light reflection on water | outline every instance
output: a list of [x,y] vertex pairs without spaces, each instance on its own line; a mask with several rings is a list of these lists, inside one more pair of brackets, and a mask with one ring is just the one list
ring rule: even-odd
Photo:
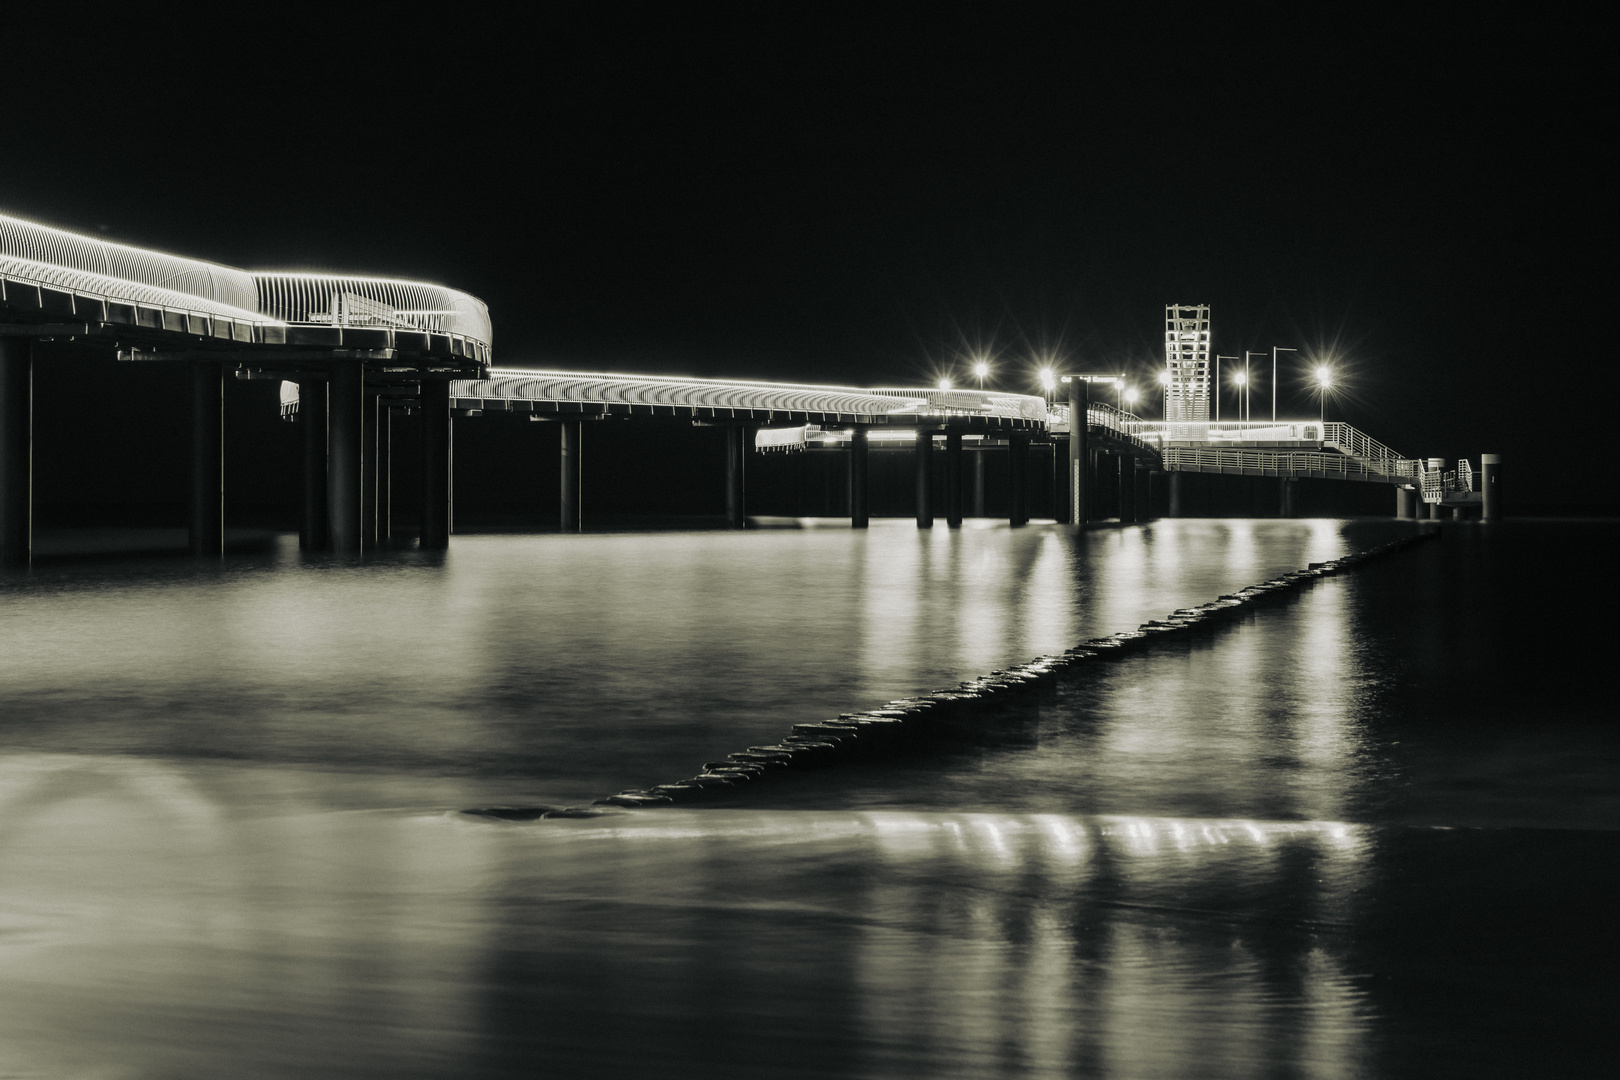
[[[1068,1076],[1085,1063],[1100,1075],[1131,1076],[1201,1060],[1211,1075],[1258,1075],[1251,1065],[1276,1045],[1293,1045],[1307,1076],[1351,1074],[1367,1016],[1315,892],[1351,889],[1373,839],[1366,829],[1333,823],[894,812],[670,811],[521,827],[386,812],[308,813],[307,775],[276,796],[274,777],[241,769],[210,773],[118,759],[29,754],[8,759],[0,847],[0,955],[0,1068],[65,1076],[116,1047],[122,1076],[205,1076],[229,1059],[232,1075],[351,1075],[360,1063],[379,1076],[522,1075],[540,1064],[570,1076],[602,1076],[632,1061],[663,1061],[674,1075],[769,1075]],[[718,1044],[683,1061],[682,1024],[707,1025]],[[1280,862],[1308,859],[1320,884],[1301,893]],[[1277,918],[1312,930],[1280,944],[1268,928]],[[819,1029],[828,1045],[793,1044]]]
[[[1550,722],[1606,698],[1597,663],[1558,667],[1522,650],[1518,629],[1558,608],[1492,609],[1490,582],[1530,580],[1512,568],[1546,563],[1534,545],[1480,577],[1498,547],[1457,562],[1437,546],[1328,582],[1213,635],[1093,669],[983,743],[786,782],[743,805],[512,826],[445,812],[505,799],[563,803],[683,775],[697,764],[809,720],[976,675],[1385,538],[1401,526],[1385,523],[1187,521],[1073,536],[1056,528],[915,529],[599,537],[463,537],[445,562],[397,555],[358,565],[281,555],[203,570],[177,564],[51,571],[0,580],[0,1076],[600,1076],[1053,1077],[1385,1075],[1417,1047],[1473,1075],[1522,1074],[1583,1043],[1549,1034],[1516,1059],[1490,1039],[1531,1015],[1544,1031],[1595,1029],[1593,1001],[1560,999],[1588,954],[1581,913],[1612,891],[1614,822],[1613,736]],[[1503,659],[1558,680],[1531,738],[1473,722],[1529,696],[1489,677]],[[1612,550],[1612,529],[1586,538],[1592,550]]]

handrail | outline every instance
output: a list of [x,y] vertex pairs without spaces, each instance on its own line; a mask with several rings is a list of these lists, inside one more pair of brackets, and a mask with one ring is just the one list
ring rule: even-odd
[[1169,470],[1232,472],[1248,475],[1273,475],[1281,477],[1305,475],[1379,482],[1400,483],[1408,479],[1404,474],[1384,472],[1369,461],[1338,453],[1304,452],[1166,447],[1161,453],[1165,468]]
[[488,309],[482,300],[463,292],[434,284],[377,278],[288,272],[253,272],[251,278],[256,290],[256,303],[261,310],[290,324],[400,328],[456,335],[487,347],[492,343],[492,327]]

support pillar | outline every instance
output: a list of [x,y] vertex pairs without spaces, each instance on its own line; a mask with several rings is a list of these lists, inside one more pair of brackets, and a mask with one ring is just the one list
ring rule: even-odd
[[960,528],[963,520],[962,475],[962,435],[958,432],[951,432],[946,435],[946,507],[947,525],[951,528]]
[[1128,524],[1136,521],[1134,470],[1133,460],[1130,455],[1116,455],[1116,467],[1118,483],[1118,517],[1121,524]]
[[1482,521],[1500,520],[1502,513],[1501,498],[1499,484],[1502,455],[1496,454],[1481,454],[1481,465]]
[[566,533],[577,533],[582,531],[582,509],[581,502],[582,480],[582,420],[564,420],[559,423],[560,435],[560,498],[559,511],[560,531]]
[[851,527],[857,529],[869,528],[868,469],[868,433],[866,428],[858,427],[852,431],[849,460],[850,473],[849,482]]
[[1185,516],[1184,501],[1184,474],[1179,471],[1168,472],[1168,516],[1172,518],[1179,518]]
[[728,527],[736,529],[747,528],[745,480],[745,465],[750,429],[739,426],[726,427],[727,437],[726,482],[726,513]]
[[379,400],[377,415],[377,458],[376,515],[377,541],[379,546],[388,546],[392,540],[393,481],[392,472],[392,421],[393,411],[385,401]]
[[1279,516],[1286,519],[1297,517],[1297,494],[1298,480],[1293,478],[1284,477],[1279,479]]
[[424,550],[445,550],[452,529],[453,495],[453,422],[449,405],[449,382],[444,380],[423,381],[420,388],[421,416],[421,478],[422,482],[419,547]]
[[1068,462],[1069,442],[1055,439],[1051,441],[1052,451],[1052,493],[1054,516],[1055,521],[1060,524],[1066,524],[1072,522],[1072,508],[1069,501],[1070,472]]
[[985,461],[986,445],[982,439],[972,455],[973,465],[973,493],[971,509],[971,516],[981,518],[985,516]]
[[1089,519],[1090,461],[1088,414],[1089,404],[1089,383],[1079,378],[1073,378],[1069,385],[1070,420],[1069,467],[1069,500],[1072,522],[1083,527]]
[[915,501],[917,526],[921,529],[933,528],[934,516],[931,497],[932,489],[932,432],[920,429],[915,436],[915,472],[916,484]]
[[1026,525],[1029,519],[1029,500],[1028,467],[1030,438],[1026,433],[1016,432],[1009,436],[1009,484],[1012,504],[1009,516],[1009,524],[1014,527]]
[[302,439],[302,492],[300,548],[310,551],[326,550],[328,546],[327,446],[328,436],[328,382],[326,377],[310,377],[299,379],[299,421]]
[[223,553],[223,413],[224,365],[215,361],[191,363],[191,452],[189,518],[189,540],[191,555],[199,557],[220,557]]
[[363,412],[363,440],[362,547],[370,551],[378,546],[380,470],[379,395],[374,392],[367,392],[364,397]]
[[1152,521],[1149,472],[1141,460],[1132,457],[1135,488],[1133,502],[1135,520],[1139,522]]
[[30,565],[32,532],[32,340],[27,338],[0,337],[0,567],[25,568]]
[[364,481],[364,405],[363,369],[358,363],[340,362],[333,366],[329,394],[329,545],[332,552],[357,553],[363,549]]
[[1402,520],[1414,520],[1417,516],[1417,493],[1413,488],[1405,486],[1397,486],[1395,490],[1396,500],[1395,518]]

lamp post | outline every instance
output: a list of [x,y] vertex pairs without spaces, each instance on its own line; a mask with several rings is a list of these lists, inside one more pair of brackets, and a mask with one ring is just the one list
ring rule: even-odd
[[1325,424],[1325,398],[1326,394],[1332,386],[1332,372],[1327,366],[1319,366],[1315,371],[1315,379],[1319,388],[1319,423]]
[[1217,355],[1215,358],[1214,384],[1215,388],[1216,408],[1215,421],[1219,424],[1220,416],[1220,371],[1219,362],[1222,360],[1230,360],[1235,361],[1240,358],[1233,356],[1223,356]]
[[975,362],[972,366],[972,371],[978,383],[978,389],[982,391],[984,383],[984,379],[989,375],[989,364],[981,360]]
[[1234,382],[1242,391],[1243,395],[1242,404],[1239,409],[1244,415],[1245,423],[1247,418],[1246,414],[1248,398],[1247,389],[1248,377],[1247,370],[1235,373],[1234,378]]
[[1158,380],[1163,389],[1162,416],[1165,422],[1169,422],[1168,409],[1168,401],[1171,379],[1171,374],[1168,368],[1160,371],[1158,376]]
[[1271,420],[1274,425],[1277,420],[1277,353],[1281,351],[1298,352],[1296,348],[1274,347],[1272,351],[1272,374],[1271,395],[1272,399]]
[[1048,404],[1051,404],[1051,395],[1056,385],[1056,377],[1052,367],[1041,367],[1038,373],[1038,377]]
[[948,377],[941,377],[937,383],[937,387],[939,390],[946,391],[952,389],[952,380]]

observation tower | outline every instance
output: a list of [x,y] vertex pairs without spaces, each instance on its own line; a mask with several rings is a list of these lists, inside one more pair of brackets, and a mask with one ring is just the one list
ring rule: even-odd
[[[1165,335],[1166,376],[1164,418],[1170,425],[1204,425],[1210,420],[1210,324],[1209,305],[1168,304],[1166,308]],[[1185,439],[1193,436],[1186,432],[1176,432],[1171,438]]]

